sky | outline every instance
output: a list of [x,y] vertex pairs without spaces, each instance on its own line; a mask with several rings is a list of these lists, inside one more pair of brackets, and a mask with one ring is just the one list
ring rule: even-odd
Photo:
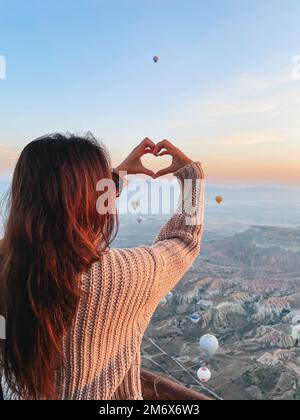
[[[157,142],[167,137],[193,159],[202,161],[209,181],[215,184],[238,185],[300,185],[300,65],[300,12],[299,0],[134,0],[25,0],[0,0],[0,80],[0,144],[0,180],[10,177],[18,155],[24,146],[33,139],[49,132],[74,132],[78,134],[90,131],[107,145],[111,153],[113,164],[117,165],[139,141],[148,136]],[[156,170],[166,163],[153,158],[147,165]],[[154,55],[161,57],[157,65],[152,60]]]

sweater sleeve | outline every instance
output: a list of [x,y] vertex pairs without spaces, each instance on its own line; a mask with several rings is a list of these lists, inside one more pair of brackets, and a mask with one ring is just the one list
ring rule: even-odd
[[128,249],[115,249],[111,250],[101,267],[109,277],[117,282],[114,288],[120,288],[124,291],[119,293],[119,303],[122,308],[130,304],[129,312],[133,317],[140,316],[144,319],[149,320],[160,302],[167,293],[175,287],[199,254],[201,238],[203,231],[204,177],[202,167],[200,163],[191,163],[174,174],[180,182],[181,192],[178,209],[175,213],[161,230],[153,245],[149,247],[143,247]]
[[198,255],[200,251],[200,247],[203,230],[204,214],[204,188],[205,178],[202,166],[198,161],[185,167],[175,173],[181,187],[181,193],[178,208],[174,215],[161,230],[152,247],[149,247],[148,251],[152,256],[156,267],[154,280],[149,298],[146,304],[146,311],[150,316],[164,296],[176,286],[185,273],[191,266]]

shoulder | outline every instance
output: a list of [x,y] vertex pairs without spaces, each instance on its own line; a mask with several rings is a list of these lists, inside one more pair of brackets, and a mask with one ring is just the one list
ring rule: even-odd
[[149,247],[145,246],[143,247],[132,248],[128,248],[120,249],[121,248],[112,249],[108,252],[106,258],[121,262],[125,264],[128,269],[134,269],[143,270],[146,272],[151,272],[156,270],[157,266],[161,264],[161,259],[159,253],[157,253],[154,247]]
[[114,284],[119,287],[123,285],[125,287],[129,285],[140,288],[142,284],[151,283],[155,277],[162,263],[161,259],[155,250],[151,247],[138,247],[136,248],[123,248],[125,249],[115,248],[111,249],[103,254],[99,260],[91,267],[90,274],[93,279],[98,279],[102,284],[107,283],[110,288],[113,283]]

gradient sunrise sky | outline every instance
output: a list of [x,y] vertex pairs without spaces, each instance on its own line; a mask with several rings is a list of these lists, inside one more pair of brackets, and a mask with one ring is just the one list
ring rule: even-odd
[[[172,140],[193,158],[204,162],[208,179],[213,183],[242,184],[300,184],[300,80],[295,80],[292,58],[300,55],[300,4],[299,0],[86,0],[0,0],[0,55],[6,58],[6,80],[0,80],[0,179],[9,178],[20,150],[31,140],[45,133],[57,131],[69,131],[80,133],[90,130],[107,145],[116,165],[137,142],[147,136],[156,141],[166,138]],[[160,64],[154,64],[151,58],[159,54]],[[151,162],[156,170],[160,164]]]

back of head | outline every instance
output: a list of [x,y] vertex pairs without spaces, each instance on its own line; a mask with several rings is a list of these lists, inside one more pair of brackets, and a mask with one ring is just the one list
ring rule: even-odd
[[1,254],[0,277],[0,304],[1,314],[5,316],[7,324],[7,338],[2,345],[2,362],[5,375],[11,389],[23,398],[38,399],[42,398],[55,399],[54,380],[55,371],[62,366],[61,342],[64,334],[70,326],[77,309],[81,293],[80,282],[80,274],[85,271],[101,256],[101,252],[108,247],[116,227],[116,217],[110,214],[98,215],[96,207],[96,202],[99,195],[96,190],[97,181],[111,177],[110,161],[104,148],[90,135],[85,137],[67,136],[56,134],[36,139],[23,150],[15,169],[9,200],[8,216]]

